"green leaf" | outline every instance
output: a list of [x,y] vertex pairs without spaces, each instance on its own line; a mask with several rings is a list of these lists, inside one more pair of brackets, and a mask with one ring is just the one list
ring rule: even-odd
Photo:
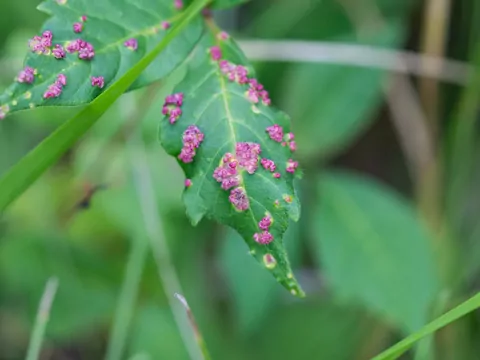
[[[285,134],[289,132],[290,123],[287,116],[271,106],[267,106],[260,102],[254,106],[245,95],[249,85],[229,80],[220,69],[219,62],[211,59],[209,48],[213,45],[221,46],[223,58],[234,64],[242,64],[247,66],[250,78],[254,77],[253,71],[246,61],[241,51],[231,39],[219,40],[214,29],[206,33],[192,55],[184,80],[176,87],[175,93],[184,93],[182,114],[176,123],[171,125],[167,116],[160,122],[160,140],[167,152],[177,158],[183,147],[182,136],[188,126],[195,124],[204,134],[204,139],[197,151],[193,162],[186,164],[181,162],[182,167],[192,184],[184,193],[187,214],[195,225],[205,215],[231,227],[238,231],[250,247],[251,253],[259,261],[294,295],[304,295],[293,276],[282,241],[283,235],[288,227],[289,217],[298,221],[300,208],[293,185],[293,175],[285,171],[288,159],[292,156],[288,147],[284,147],[269,138],[265,128],[276,123],[283,126]],[[244,211],[237,210],[229,201],[230,190],[222,190],[221,186],[213,177],[213,172],[221,163],[223,156],[227,153],[235,154],[236,144],[242,142],[254,142],[261,146],[261,157],[273,160],[282,178],[277,179],[258,162],[258,168],[253,174],[249,174],[243,169],[239,170],[240,186],[233,189],[243,189],[249,201],[249,207]],[[275,239],[269,245],[261,245],[254,241],[254,234],[260,232],[258,223],[268,212],[273,220],[270,230]],[[274,260],[270,264],[264,261],[272,256]]]
[[[173,0],[145,0],[132,2],[127,0],[118,0],[114,2],[89,0],[70,0],[66,1],[48,0],[40,4],[39,9],[53,16],[43,26],[41,34],[47,29],[53,33],[52,46],[59,44],[65,47],[68,43],[80,38],[92,44],[95,50],[95,56],[90,60],[80,60],[77,53],[67,53],[65,59],[55,59],[50,48],[46,54],[40,54],[29,51],[24,64],[37,70],[37,74],[32,84],[14,82],[0,97],[0,105],[8,106],[8,113],[39,106],[71,106],[89,103],[125,74],[128,70],[153,49],[171,30],[162,30],[164,20],[174,25],[180,18],[180,12],[173,7]],[[198,40],[202,29],[201,20],[198,18],[188,24],[185,30],[168,45],[163,55],[155,59],[129,87],[130,90],[144,86],[160,79],[169,73],[184,60]],[[44,92],[53,84],[60,73],[66,75],[67,81],[60,96],[55,98],[44,99]],[[91,76],[104,76],[105,88],[92,87]],[[138,41],[138,48],[135,52],[124,45],[125,41],[133,38]],[[82,22],[84,31],[77,34],[73,30],[74,22]],[[84,23],[80,19],[82,15],[86,15],[87,19]]]
[[162,40],[158,45],[90,104],[76,115],[61,126],[38,146],[27,155],[0,179],[0,213],[24,191],[66,151],[81,137],[132,84],[135,80],[147,67],[167,46],[174,38],[195,16],[210,0],[197,0],[181,16],[173,28]]
[[439,282],[435,267],[430,241],[430,237],[418,218],[413,207],[393,191],[374,181],[360,176],[341,172],[329,172],[320,177],[319,194],[320,204],[316,214],[313,230],[316,235],[315,253],[323,268],[324,273],[338,293],[346,297],[362,301],[368,307],[392,321],[406,331],[415,331],[428,321],[429,309],[437,293]]
[[455,321],[480,307],[480,293],[477,294],[448,312],[426,325],[421,329],[375,357],[371,360],[393,360],[398,358],[409,349],[418,341]]
[[[386,74],[383,70],[354,66],[348,66],[333,64],[295,64],[289,71],[286,77],[285,107],[294,120],[294,128],[301,156],[329,156],[340,151],[367,129],[374,119],[375,113],[382,100],[382,88]],[[337,37],[333,40],[364,45],[384,46],[392,47],[399,44],[403,28],[397,23],[393,23],[374,34],[367,41],[359,42],[352,36]]]
[[254,355],[247,358],[258,359],[325,359],[346,360],[360,358],[358,352],[361,341],[370,330],[366,317],[359,311],[358,307],[352,306],[339,305],[328,299],[323,300],[308,304],[295,304],[288,306],[284,306],[274,311],[264,323],[264,327],[255,336],[255,341]]

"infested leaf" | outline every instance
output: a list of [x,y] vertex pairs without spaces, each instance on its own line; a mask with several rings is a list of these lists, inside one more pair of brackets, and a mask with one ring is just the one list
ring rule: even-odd
[[[0,118],[11,112],[41,106],[71,106],[89,103],[104,91],[108,86],[116,81],[160,42],[179,18],[181,11],[175,8],[173,0],[143,0],[134,2],[126,0],[106,1],[84,0],[46,0],[38,6],[40,10],[51,15],[50,19],[45,23],[37,39],[29,42],[28,51],[24,64],[27,73],[19,73],[14,82],[0,97]],[[130,90],[144,86],[162,78],[176,68],[185,58],[198,40],[202,30],[201,19],[197,18],[188,25],[185,30],[170,43],[163,54],[153,61],[131,86]],[[58,74],[66,75],[66,84],[52,89],[53,84],[58,83]],[[97,86],[92,86],[92,77],[103,77],[103,83],[98,81]],[[74,51],[75,46],[85,47],[83,51]],[[45,31],[50,31],[52,35],[51,40],[45,35]],[[74,23],[77,28],[77,33],[74,29]],[[79,44],[78,39],[84,40]]]
[[[302,290],[293,276],[283,244],[283,236],[288,227],[289,219],[299,220],[300,206],[293,184],[294,174],[285,170],[292,170],[292,150],[295,145],[289,134],[290,124],[288,116],[269,105],[268,96],[254,80],[254,72],[235,43],[226,35],[210,27],[192,54],[185,77],[175,89],[171,98],[167,97],[164,109],[165,116],[160,123],[160,140],[167,152],[178,158],[188,179],[183,197],[188,215],[195,225],[205,216],[214,219],[235,229],[247,242],[251,254],[271,272],[277,280],[295,295],[304,295]],[[266,129],[275,125],[283,127],[283,132],[273,141]],[[267,170],[262,164],[261,158],[272,160],[277,168],[273,171]],[[262,244],[258,236],[267,232],[273,236],[273,241]],[[223,168],[233,172],[231,178],[222,180],[218,173]],[[266,216],[272,220],[266,231],[260,223]],[[189,135],[193,130],[197,132],[195,142]],[[240,195],[240,202],[232,198],[235,194]]]

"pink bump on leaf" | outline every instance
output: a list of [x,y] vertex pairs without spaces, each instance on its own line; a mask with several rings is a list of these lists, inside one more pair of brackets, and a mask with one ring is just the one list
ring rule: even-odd
[[267,170],[271,172],[274,172],[276,168],[274,161],[264,158],[262,159],[261,160],[261,165]]
[[192,180],[190,179],[185,179],[185,187],[187,187],[187,188],[191,186],[192,184]]
[[233,176],[229,178],[223,180],[221,185],[222,189],[227,190],[231,189],[230,188],[238,186],[240,184],[240,180],[238,176]]
[[291,152],[295,152],[297,148],[296,146],[296,142],[295,141],[291,141],[289,144],[289,149],[290,147]]
[[256,242],[262,245],[266,245],[272,242],[273,241],[273,237],[272,234],[267,231],[266,231],[259,233],[255,233],[253,237]]
[[63,89],[62,84],[61,84],[56,81],[54,84],[50,85],[44,93],[43,96],[44,99],[53,98],[59,97],[61,94]]
[[222,41],[225,40],[229,39],[229,37],[230,37],[228,33],[224,31],[222,31],[217,34],[217,39]]
[[193,161],[193,159],[196,154],[195,150],[200,146],[204,139],[204,135],[198,127],[194,125],[189,125],[183,134],[183,138],[182,139],[183,143],[183,147],[180,154],[179,153],[178,159],[185,163],[189,163]]
[[183,5],[183,0],[174,0],[174,7],[179,10],[183,8],[184,4]]
[[93,45],[85,41],[79,39],[78,42],[79,49],[78,52],[78,56],[79,58],[84,60],[88,60],[92,59],[95,55],[94,49]]
[[289,142],[290,141],[294,140],[294,134],[292,132],[285,134],[285,138],[284,136],[285,141]]
[[216,181],[221,183],[222,189],[227,190],[240,184],[240,179],[238,175],[237,166],[238,164],[234,157],[231,153],[226,153],[222,160],[222,164],[214,170],[213,176]]
[[73,24],[73,30],[75,33],[79,33],[82,32],[83,28],[83,23],[81,22],[77,22]]
[[65,75],[63,74],[59,74],[57,77],[56,83],[62,86],[66,86],[67,82],[67,79]]
[[169,116],[169,121],[172,125],[177,122],[177,121],[180,117],[182,114],[182,110],[178,107],[171,109]]
[[53,50],[52,51],[53,56],[57,59],[60,59],[65,58],[66,53],[65,52],[64,48],[60,44],[56,44]]
[[281,177],[281,174],[277,172],[276,171],[273,175],[273,177],[277,179]]
[[272,223],[272,219],[270,215],[266,215],[259,223],[259,228],[265,231],[269,230],[270,227]]
[[138,43],[137,39],[133,38],[130,38],[124,42],[124,46],[130,49],[131,50],[136,51],[138,48]]
[[212,60],[217,61],[221,59],[222,55],[222,53],[220,47],[216,46],[213,46],[209,49]]
[[291,159],[290,158],[287,162],[286,171],[290,173],[294,173],[295,171],[298,167],[298,162]]
[[283,195],[283,197],[284,201],[288,203],[292,203],[293,199],[292,196],[288,195]]
[[46,47],[51,47],[52,45],[52,41],[53,35],[51,31],[49,30],[47,30],[42,33],[42,44]]
[[17,77],[17,82],[22,83],[26,83],[30,84],[33,83],[35,75],[35,69],[31,67],[27,66],[22,70],[21,70]]
[[268,133],[271,139],[277,142],[282,142],[283,138],[283,128],[277,124],[272,125],[274,126],[270,126],[266,128],[266,130]]
[[91,84],[93,87],[97,86],[95,87],[103,88],[104,86],[104,77],[102,76],[97,76],[99,77],[92,76],[91,79]]
[[165,21],[164,20],[161,24],[161,28],[164,30],[166,30],[170,28],[171,24],[169,22]]
[[251,142],[240,142],[236,144],[236,157],[239,165],[245,169],[249,174],[253,174],[256,170],[258,166],[258,157],[261,152],[261,148],[259,144]]
[[65,47],[66,51],[69,53],[74,53],[79,51],[80,49],[79,39],[78,39],[67,43]]
[[249,207],[249,200],[246,193],[244,188],[242,187],[238,187],[231,190],[229,197],[229,200],[236,209],[240,211],[244,211],[248,209]]
[[80,19],[81,19],[82,22],[86,22],[87,20],[87,16],[86,15],[82,15]]
[[169,115],[169,121],[172,125],[178,120],[182,113],[181,107],[183,103],[183,93],[175,93],[166,97],[162,110],[162,115]]

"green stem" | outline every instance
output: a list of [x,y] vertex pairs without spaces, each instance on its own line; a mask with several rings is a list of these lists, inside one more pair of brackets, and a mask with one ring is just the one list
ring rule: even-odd
[[122,357],[127,337],[129,327],[133,314],[140,283],[148,252],[148,243],[143,237],[139,237],[133,240],[125,272],[125,276],[118,302],[113,327],[108,344],[107,352],[105,360],[120,360]]
[[53,277],[48,280],[40,302],[36,317],[35,324],[27,351],[26,360],[35,360],[39,359],[42,344],[45,333],[46,326],[48,322],[50,311],[58,286],[58,278]]
[[180,304],[175,301],[173,295],[176,293],[183,293],[178,276],[176,272],[164,234],[162,219],[161,215],[158,210],[156,202],[156,196],[143,142],[137,135],[128,142],[128,147],[134,174],[135,185],[140,205],[146,233],[153,253],[157,268],[159,277],[163,285],[175,321],[177,325],[191,359],[210,359],[202,349],[206,349],[205,345],[197,342],[191,341],[196,338],[195,331],[191,327]]

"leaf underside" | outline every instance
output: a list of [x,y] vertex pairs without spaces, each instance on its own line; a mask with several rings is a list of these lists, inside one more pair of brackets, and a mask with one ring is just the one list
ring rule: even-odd
[[[95,55],[91,60],[80,60],[77,53],[67,53],[64,59],[56,59],[50,50],[45,54],[39,54],[31,51],[26,42],[27,55],[24,64],[37,70],[33,83],[20,83],[16,81],[0,96],[0,105],[5,113],[41,106],[74,106],[89,103],[99,95],[158,44],[170,30],[162,29],[162,23],[166,21],[172,26],[179,17],[180,11],[174,8],[174,0],[121,0],[109,1],[87,0],[69,0],[65,1],[49,0],[40,4],[38,9],[51,15],[44,25],[39,36],[46,30],[50,30],[53,34],[51,50],[57,43],[63,46],[74,40],[81,39],[93,44]],[[188,55],[198,40],[202,31],[202,22],[198,16],[169,45],[165,50],[142,74],[129,89],[136,89],[163,78],[178,66]],[[53,84],[60,73],[66,74],[67,83],[59,97],[44,99],[43,95],[49,86]],[[103,76],[105,81],[103,89],[91,85],[91,76]],[[137,51],[124,46],[124,42],[133,38],[138,41]],[[79,33],[74,33],[73,24],[77,22],[83,23],[83,30]],[[80,21],[84,14],[87,18],[85,22]]]
[[[220,46],[224,59],[234,64],[246,66],[250,78],[254,77],[253,72],[237,45],[231,39],[219,40],[213,30],[207,30],[192,54],[185,77],[176,88],[174,92],[184,94],[181,117],[172,126],[166,117],[161,120],[159,135],[161,143],[168,153],[176,157],[180,154],[183,145],[182,135],[189,125],[196,125],[204,134],[204,140],[198,149],[193,162],[187,164],[180,162],[187,177],[193,182],[185,191],[183,196],[188,215],[195,225],[204,215],[236,229],[244,239],[250,248],[250,253],[273,274],[276,279],[294,295],[303,296],[303,292],[292,273],[283,244],[283,236],[288,226],[289,218],[299,220],[300,207],[293,184],[294,175],[285,171],[287,162],[292,156],[290,150],[269,138],[266,128],[275,124],[281,125],[286,133],[290,131],[289,119],[285,114],[260,102],[254,105],[246,96],[248,85],[231,81],[220,70],[219,62],[212,60],[209,50],[212,45]],[[244,211],[237,211],[229,201],[230,190],[223,190],[220,185],[213,177],[213,172],[220,164],[225,153],[235,154],[235,147],[238,142],[257,142],[261,147],[260,157],[273,160],[282,176],[278,179],[260,165],[254,173],[240,172],[240,186],[244,187],[251,207]],[[254,241],[254,234],[260,232],[258,223],[268,212],[274,220],[269,231],[275,238],[269,245],[261,245]],[[264,261],[273,255],[275,266]],[[284,201],[285,197],[291,197],[291,202]]]

